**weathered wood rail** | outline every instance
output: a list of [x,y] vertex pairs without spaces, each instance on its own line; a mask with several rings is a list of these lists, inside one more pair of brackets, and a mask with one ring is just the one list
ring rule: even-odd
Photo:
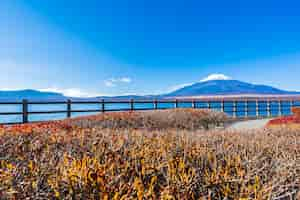
[[[29,115],[48,114],[66,114],[66,118],[72,117],[72,113],[90,113],[98,112],[102,113],[106,112],[127,111],[131,111],[154,110],[161,109],[180,108],[182,104],[188,104],[191,106],[183,106],[198,109],[214,109],[219,110],[222,112],[232,113],[232,117],[249,118],[272,117],[272,109],[277,111],[277,116],[283,115],[283,111],[287,111],[291,112],[291,108],[294,106],[300,106],[300,97],[286,98],[277,98],[275,97],[271,98],[229,98],[201,99],[172,99],[156,100],[158,99],[150,100],[141,100],[113,101],[106,100],[92,101],[73,101],[69,99],[65,101],[29,101],[25,99],[21,102],[0,102],[0,105],[18,105],[22,106],[22,112],[2,112],[0,107],[0,116],[7,115],[22,115],[22,122],[1,123],[4,124],[29,123]],[[61,110],[29,111],[29,105],[54,105],[56,104],[65,105],[66,109]],[[72,105],[82,105],[84,104],[97,105],[98,109],[72,109]],[[129,107],[110,109],[105,106],[109,104],[119,104],[126,105]],[[143,107],[137,107],[138,104],[144,104],[149,106]],[[162,104],[174,105],[172,106],[164,107],[160,106]],[[262,111],[266,113],[265,115],[261,115]],[[237,115],[242,112],[243,116]],[[277,110],[273,107],[277,105]],[[252,115],[249,115],[251,111]]]

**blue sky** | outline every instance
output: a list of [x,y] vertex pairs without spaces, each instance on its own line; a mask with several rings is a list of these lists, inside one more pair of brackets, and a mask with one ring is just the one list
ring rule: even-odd
[[184,1],[170,0],[161,1],[123,0],[116,1],[80,0],[2,0],[0,7],[0,89],[17,89],[28,88],[49,90],[63,92],[68,95],[82,96],[105,95],[115,95],[133,93],[140,94],[163,93],[179,85],[196,82],[204,78],[210,74],[221,73],[236,79],[255,83],[268,84],[284,89],[295,90],[300,90],[299,78],[300,74],[300,17],[299,12],[300,4],[296,1],[236,1],[206,1],[188,0]]

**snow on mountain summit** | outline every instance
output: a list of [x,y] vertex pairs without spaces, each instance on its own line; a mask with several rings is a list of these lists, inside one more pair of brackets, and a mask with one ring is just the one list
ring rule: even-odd
[[223,74],[210,74],[210,75],[205,78],[204,77],[201,81],[200,79],[200,82],[205,82],[215,80],[232,80],[232,78]]

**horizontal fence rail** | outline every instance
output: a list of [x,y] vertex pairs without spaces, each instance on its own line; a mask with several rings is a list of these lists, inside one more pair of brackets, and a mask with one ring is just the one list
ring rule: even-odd
[[[5,123],[0,122],[0,124],[12,124],[33,122],[29,117],[33,115],[58,114],[63,114],[65,118],[72,118],[74,113],[102,113],[106,112],[129,111],[157,110],[160,109],[183,108],[206,109],[218,110],[219,111],[224,112],[236,118],[251,118],[272,117],[286,115],[291,115],[291,108],[295,106],[300,106],[300,98],[273,98],[265,99],[260,98],[244,99],[215,99],[211,100],[207,99],[196,99],[188,100],[184,99],[150,100],[143,100],[111,101],[107,100],[91,101],[74,101],[70,100],[64,101],[48,101],[50,102],[42,101],[39,102],[35,101],[29,101],[25,99],[21,102],[0,102],[0,116],[21,116],[22,120],[21,121],[9,122]],[[49,106],[51,105],[61,105],[63,108],[50,110],[36,110],[29,108],[32,106]],[[3,111],[1,106],[5,105],[16,106],[20,106],[22,110],[15,112]],[[73,108],[85,105],[94,106],[91,108]]]

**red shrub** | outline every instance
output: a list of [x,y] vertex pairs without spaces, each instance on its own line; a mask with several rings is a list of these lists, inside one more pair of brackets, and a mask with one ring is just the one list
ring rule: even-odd
[[292,111],[297,118],[300,118],[300,107],[294,107],[293,106]]
[[4,132],[13,133],[21,133],[25,134],[36,133],[42,133],[46,132],[47,133],[53,133],[64,130],[67,131],[72,129],[71,125],[69,125],[64,121],[51,121],[47,122],[31,123],[25,124],[21,124],[9,126],[4,126],[0,127],[0,130],[3,130]]
[[300,118],[299,118],[295,116],[284,116],[286,117],[275,118],[277,119],[270,120],[267,126],[278,125],[294,124],[300,124]]

